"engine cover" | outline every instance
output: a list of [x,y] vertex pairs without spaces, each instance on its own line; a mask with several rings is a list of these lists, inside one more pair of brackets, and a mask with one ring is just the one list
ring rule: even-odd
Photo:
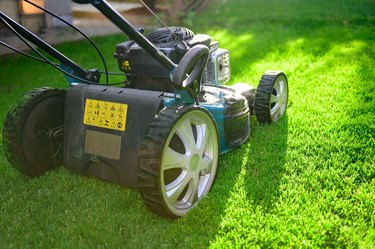
[[[199,44],[207,46],[210,50],[210,56],[203,75],[203,84],[220,85],[229,81],[230,73],[230,67],[229,54],[228,50],[219,48],[218,42],[212,40],[210,36],[202,34],[193,35],[195,34],[188,29],[184,28],[170,27],[169,30],[163,29],[157,29],[151,32],[147,37],[160,51],[175,63],[178,64],[189,49]],[[125,73],[128,85],[132,88],[156,91],[173,92],[174,90],[171,83],[170,75],[170,71],[162,65],[137,44],[133,41],[127,41],[117,45],[116,48],[115,58],[117,58],[119,69]]]

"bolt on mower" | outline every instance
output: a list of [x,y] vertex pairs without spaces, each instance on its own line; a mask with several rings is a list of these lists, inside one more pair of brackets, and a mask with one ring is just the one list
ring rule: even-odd
[[[125,81],[120,84],[109,84],[109,73],[103,57],[93,42],[74,26],[69,25],[85,36],[98,52],[102,59],[105,71],[83,68],[0,11],[0,21],[29,46],[40,57],[30,56],[3,42],[1,44],[31,58],[50,65],[65,75],[69,85],[68,89],[39,88],[26,93],[8,113],[3,127],[3,146],[8,161],[23,174],[35,177],[62,165],[72,172],[105,180],[138,189],[146,205],[157,215],[175,218],[185,215],[210,191],[217,173],[219,156],[234,149],[244,143],[250,135],[250,117],[254,114],[260,123],[270,123],[278,121],[285,113],[288,96],[288,82],[285,73],[277,71],[268,71],[262,76],[257,89],[241,82],[230,87],[224,84],[230,79],[230,54],[208,35],[194,34],[191,30],[181,27],[165,27],[156,29],[144,36],[142,29],[137,29],[104,0],[74,0],[81,4],[91,4],[132,39],[116,45],[114,56]],[[54,63],[33,47],[32,43],[59,61]],[[52,15],[57,16],[29,1],[24,0]],[[100,83],[101,74],[105,74],[105,83]]]

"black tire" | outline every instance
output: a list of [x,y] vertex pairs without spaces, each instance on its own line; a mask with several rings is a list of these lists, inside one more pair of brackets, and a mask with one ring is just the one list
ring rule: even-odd
[[285,113],[288,101],[288,83],[286,75],[282,72],[274,71],[267,71],[262,77],[260,81],[256,92],[255,105],[255,113],[258,121],[262,123],[266,123],[277,122]]
[[2,134],[3,138],[3,145],[6,157],[11,164],[23,174],[33,177],[39,176],[49,170],[55,169],[63,164],[63,133],[64,117],[65,99],[66,91],[61,89],[43,88],[39,88],[26,93],[19,102],[15,106],[11,108],[6,117]]
[[138,175],[139,189],[145,203],[152,211],[158,215],[173,218],[177,218],[184,215],[199,202],[201,198],[209,192],[216,176],[219,152],[219,142],[216,124],[211,115],[206,109],[196,106],[194,107],[167,107],[160,111],[151,124],[146,136],[143,141],[140,154],[139,171]]

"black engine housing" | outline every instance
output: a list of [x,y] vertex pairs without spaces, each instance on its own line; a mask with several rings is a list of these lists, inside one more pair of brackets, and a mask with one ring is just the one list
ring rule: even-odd
[[[118,44],[116,47],[116,52],[114,55],[117,59],[120,70],[125,73],[127,80],[127,85],[132,88],[147,90],[167,92],[173,92],[170,76],[170,71],[162,65],[142,48],[132,40]],[[159,28],[149,33],[146,37],[163,53],[175,63],[178,64],[189,48],[190,48],[198,44],[206,45],[212,51],[219,47],[217,42],[212,42],[212,38],[210,36],[200,34],[196,35],[190,30],[186,28],[176,27],[170,27],[168,28]]]

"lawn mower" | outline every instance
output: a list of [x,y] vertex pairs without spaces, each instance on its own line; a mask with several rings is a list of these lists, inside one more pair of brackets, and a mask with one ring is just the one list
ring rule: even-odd
[[[217,173],[219,156],[238,147],[246,141],[250,134],[250,117],[254,114],[260,123],[270,123],[278,121],[285,113],[288,96],[288,82],[285,73],[277,71],[267,71],[262,76],[257,89],[243,83],[226,86],[230,76],[230,56],[228,50],[219,47],[219,43],[206,34],[194,34],[191,30],[181,27],[168,27],[158,28],[145,35],[143,30],[135,28],[105,0],[75,0],[76,3],[93,5],[127,35],[130,39],[116,46],[114,56],[125,80],[119,86],[108,83],[109,73],[104,61],[105,73],[95,69],[84,69],[0,11],[0,21],[28,45],[40,57],[35,57],[20,51],[3,42],[1,44],[36,60],[49,64],[64,74],[69,84],[68,90],[52,88],[39,88],[29,92],[8,112],[3,129],[3,146],[8,161],[23,174],[33,177],[39,176],[62,165],[73,172],[105,180],[138,189],[146,205],[157,215],[175,218],[185,215],[210,191]],[[53,62],[29,44],[35,45],[58,60],[59,64]],[[106,74],[106,83],[100,83],[101,74]]]

